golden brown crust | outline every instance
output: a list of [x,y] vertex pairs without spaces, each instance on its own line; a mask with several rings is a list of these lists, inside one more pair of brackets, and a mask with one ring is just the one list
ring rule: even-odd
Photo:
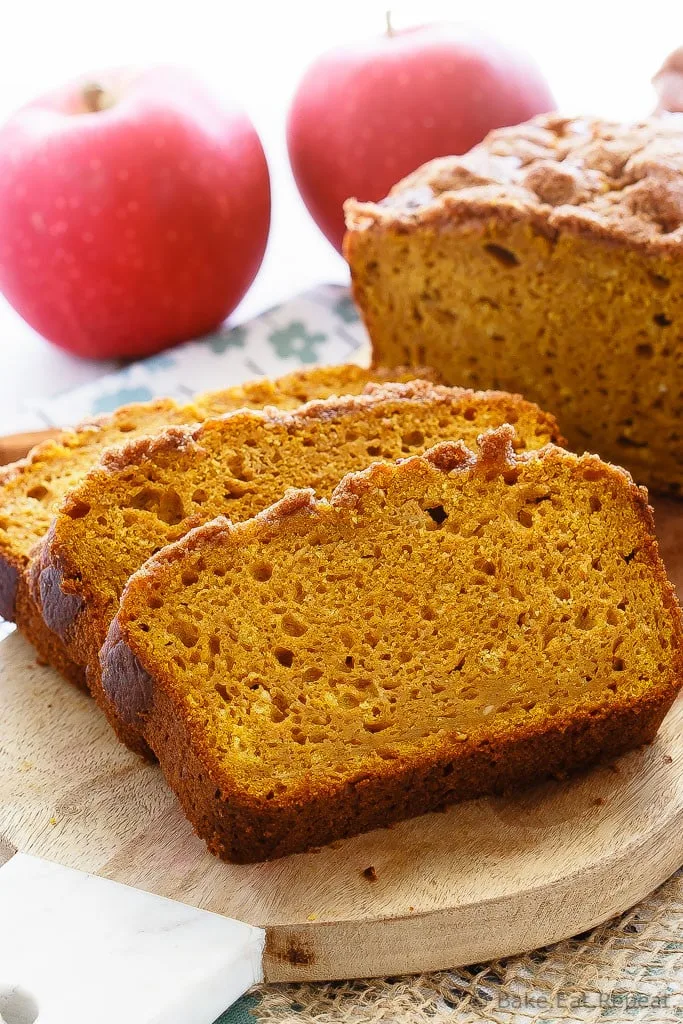
[[[535,448],[549,440],[562,442],[555,420],[519,396],[447,388],[422,381],[368,387],[366,394],[310,403],[290,413],[271,408],[261,411],[242,411],[204,423],[193,429],[175,427],[107,453],[99,466],[68,497],[36,559],[31,574],[31,592],[48,626],[62,639],[74,660],[88,666],[90,685],[118,733],[131,748],[146,753],[138,733],[121,722],[99,686],[98,654],[127,578],[154,551],[228,508],[232,517],[245,518],[268,505],[292,482],[303,484],[314,481],[329,490],[359,460],[381,458],[381,445],[364,444],[385,432],[393,459],[403,451],[402,421],[422,428],[414,445],[428,447],[425,422],[430,415],[434,441],[450,435],[455,427],[476,437],[476,415],[495,426],[512,419],[524,426],[519,440]],[[149,514],[143,524],[130,524],[130,544],[124,543],[124,527],[107,518],[110,513],[125,522],[127,509],[134,507],[141,488],[151,478],[162,491],[171,484],[176,501],[184,513],[172,526]],[[236,451],[252,451],[258,475],[237,481],[239,499],[226,498],[225,486]],[[102,547],[105,528],[118,531],[106,556]],[[348,451],[339,435],[346,424],[355,436]],[[206,473],[200,488],[204,492],[200,505],[193,499],[199,476]],[[327,432],[327,449],[321,448],[321,432]],[[110,565],[105,577],[101,571],[102,559]],[[337,473],[335,457],[342,467]]]
[[677,256],[683,249],[683,118],[673,116],[649,119],[632,125],[548,114],[516,127],[493,130],[481,144],[463,156],[433,160],[396,185],[385,200],[377,204],[348,200],[345,209],[349,231],[413,229],[418,225],[432,226],[464,224],[496,218],[500,222],[526,221],[551,237],[565,231],[635,247],[659,255]]
[[[505,790],[545,776],[573,771],[652,739],[683,681],[683,629],[680,610],[658,553],[646,496],[622,471],[591,456],[575,457],[552,446],[518,456],[513,452],[509,427],[483,437],[477,458],[461,444],[442,443],[427,453],[395,464],[377,464],[343,479],[328,502],[316,500],[311,490],[295,491],[251,520],[233,526],[224,517],[199,528],[150,559],[130,580],[102,653],[105,685],[113,698],[123,703],[122,713],[134,718],[159,758],[163,770],[195,828],[217,855],[240,862],[283,856],[433,809],[454,801]],[[339,514],[341,536],[347,537],[342,523],[367,520],[393,494],[444,493],[434,481],[434,472],[453,479],[463,491],[474,477],[493,484],[540,462],[547,471],[547,480],[564,467],[574,477],[591,481],[596,493],[615,496],[640,524],[643,545],[637,556],[646,592],[650,589],[659,610],[654,617],[673,638],[673,652],[666,670],[654,673],[636,694],[627,688],[619,698],[606,687],[604,698],[558,710],[545,719],[521,717],[507,733],[480,734],[475,742],[466,735],[439,733],[421,753],[406,759],[399,753],[373,764],[350,760],[348,770],[336,766],[326,782],[319,770],[313,782],[292,768],[292,786],[260,795],[217,768],[216,752],[208,743],[203,714],[188,716],[179,676],[154,654],[154,617],[148,597],[162,593],[167,601],[174,601],[173,581],[184,568],[204,563],[209,577],[212,553],[220,552],[223,560],[279,539],[297,545],[307,536],[314,538]],[[141,632],[135,625],[142,619],[150,624]],[[229,746],[229,733],[220,742]]]

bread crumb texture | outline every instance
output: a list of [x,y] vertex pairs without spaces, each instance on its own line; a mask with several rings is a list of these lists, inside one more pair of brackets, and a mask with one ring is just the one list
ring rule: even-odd
[[602,456],[630,468],[638,481],[663,492],[681,493],[683,486],[683,448],[680,431],[683,400],[683,114],[654,118],[632,125],[545,115],[520,126],[496,130],[467,155],[434,160],[398,184],[381,204],[348,202],[346,247],[356,299],[371,336],[377,363],[427,361],[442,373],[446,383],[520,391],[557,415],[573,448],[597,450]]
[[[204,522],[222,513],[235,522],[247,519],[279,499],[289,487],[313,487],[321,495],[328,495],[347,472],[375,461],[423,451],[437,441],[457,437],[474,443],[478,432],[515,421],[519,447],[537,448],[559,437],[555,420],[518,396],[451,389],[418,381],[402,384],[370,385],[365,395],[312,402],[291,413],[243,411],[208,421],[194,430],[174,428],[107,454],[101,465],[70,493],[48,536],[33,584],[48,625],[65,639],[75,660],[88,664],[90,686],[100,696],[98,653],[126,582],[150,555]],[[120,724],[112,710],[110,717],[117,728]]]
[[349,364],[298,371],[274,380],[263,379],[226,389],[196,396],[192,403],[182,406],[168,399],[122,407],[114,414],[63,432],[58,438],[37,446],[26,459],[6,468],[0,477],[0,616],[14,622],[36,648],[41,659],[52,666],[75,685],[86,688],[83,657],[74,658],[58,634],[47,626],[31,590],[32,556],[69,491],[78,486],[107,449],[159,431],[170,425],[189,425],[242,408],[260,408],[266,405],[290,410],[310,400],[342,394],[359,394],[370,381],[405,380],[419,376],[434,379],[436,375],[426,368],[406,370],[369,370]]
[[681,613],[660,561],[646,500],[627,475],[592,456],[578,457],[555,447],[517,455],[509,426],[484,437],[478,459],[461,444],[447,443],[400,463],[377,465],[343,480],[328,503],[300,490],[249,521],[235,526],[223,518],[203,526],[150,560],[127,585],[105,660],[105,684],[114,693],[125,687],[112,652],[122,644],[148,678],[149,692],[141,726],[191,820],[214,852],[231,859],[250,860],[292,852],[470,797],[569,770],[651,739],[682,682]]
[[[260,408],[269,405],[284,409],[292,409],[310,400],[343,394],[358,394],[372,381],[413,379],[415,370],[403,372],[365,369],[351,364],[298,371],[275,380],[265,379],[199,395],[191,403],[181,405],[170,399],[128,405],[105,417],[85,422],[34,448],[27,458],[7,467],[0,482],[0,557],[20,569],[25,565],[34,546],[48,530],[52,519],[67,493],[79,484],[88,471],[95,466],[106,449],[124,444],[135,438],[153,434],[170,425],[192,424],[242,408]],[[422,368],[420,376],[430,373]]]

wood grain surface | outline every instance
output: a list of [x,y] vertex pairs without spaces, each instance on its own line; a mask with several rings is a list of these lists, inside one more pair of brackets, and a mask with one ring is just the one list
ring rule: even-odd
[[0,467],[25,457],[34,446],[59,435],[61,431],[56,428],[39,430],[8,435],[0,437]]
[[[264,968],[269,981],[389,975],[455,966],[531,949],[579,933],[636,903],[683,863],[683,699],[676,702],[653,745],[571,780],[541,784],[514,797],[474,801],[327,847],[316,852],[258,865],[236,866],[218,862],[193,834],[156,767],[147,765],[118,744],[92,701],[36,662],[34,653],[17,634],[0,645],[0,862],[18,849],[265,927],[268,935]],[[671,576],[683,594],[683,504],[657,503],[658,532]]]

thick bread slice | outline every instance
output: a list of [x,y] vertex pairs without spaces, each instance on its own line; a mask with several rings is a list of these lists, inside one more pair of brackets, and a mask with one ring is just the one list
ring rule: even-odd
[[468,798],[573,770],[652,739],[683,681],[681,613],[660,558],[646,497],[624,472],[590,455],[579,457],[552,446],[518,456],[512,448],[512,428],[506,427],[482,437],[477,458],[460,443],[445,443],[396,465],[378,464],[342,480],[328,505],[309,490],[293,491],[265,512],[237,527],[220,517],[150,559],[128,584],[102,654],[104,686],[123,714],[139,724],[194,827],[213,852],[232,861],[249,861],[286,855]]
[[555,420],[518,396],[439,387],[423,382],[371,386],[364,396],[309,403],[293,413],[244,411],[216,420],[209,420],[194,430],[175,428],[111,452],[67,498],[46,539],[40,559],[35,562],[31,583],[46,623],[66,643],[70,657],[87,666],[89,687],[103,704],[122,739],[137,750],[141,741],[130,723],[121,723],[114,708],[108,706],[100,687],[98,654],[127,580],[152,553],[222,512],[235,521],[247,519],[281,497],[289,486],[312,486],[327,496],[344,474],[378,460],[421,451],[442,439],[462,438],[473,442],[479,431],[516,421],[520,445],[535,449],[558,437]]
[[242,408],[261,408],[268,405],[289,410],[316,398],[360,393],[369,382],[410,380],[419,377],[436,378],[429,370],[369,370],[351,364],[298,371],[274,380],[264,379],[199,395],[186,405],[167,399],[124,406],[111,415],[86,422],[34,448],[27,458],[5,468],[0,481],[0,616],[16,623],[37,648],[40,656],[77,684],[83,685],[82,667],[70,658],[58,636],[47,629],[32,601],[26,581],[26,573],[34,547],[45,535],[63,499],[97,463],[104,450],[159,431],[170,425],[192,424]]

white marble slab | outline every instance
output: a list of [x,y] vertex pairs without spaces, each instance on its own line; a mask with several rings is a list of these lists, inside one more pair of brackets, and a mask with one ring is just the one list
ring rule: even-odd
[[0,870],[0,1017],[8,1024],[147,1024],[210,1024],[238,997],[262,978],[261,961],[266,932],[249,925],[24,854],[16,854]]

